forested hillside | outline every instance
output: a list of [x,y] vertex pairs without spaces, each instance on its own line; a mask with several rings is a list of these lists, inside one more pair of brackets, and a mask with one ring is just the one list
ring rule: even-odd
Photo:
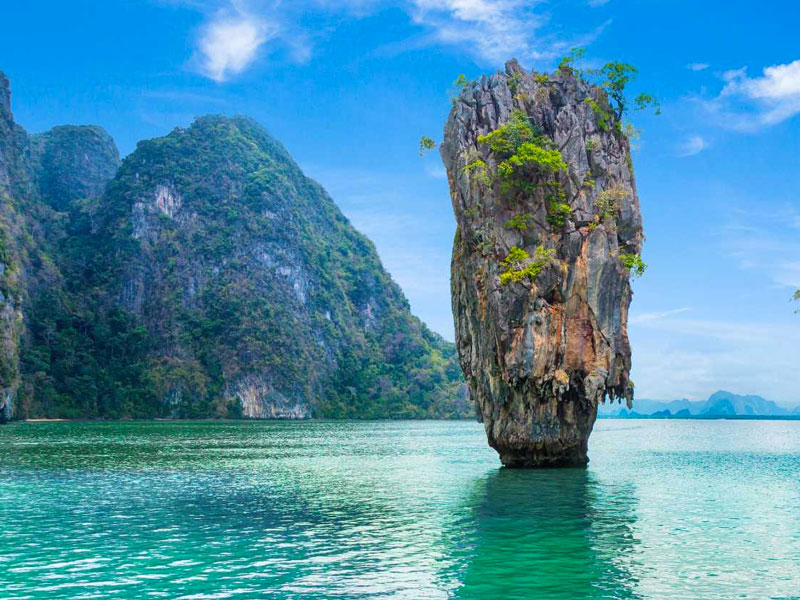
[[350,225],[323,188],[303,174],[283,146],[251,119],[207,116],[165,137],[142,142],[121,164],[112,138],[98,127],[58,127],[45,134],[30,136],[12,121],[7,79],[0,84],[0,191],[3,196],[3,355],[0,362],[9,413],[17,417],[118,418],[183,417],[330,418],[454,417],[471,413],[453,347],[411,314],[405,297],[382,266],[372,243]]

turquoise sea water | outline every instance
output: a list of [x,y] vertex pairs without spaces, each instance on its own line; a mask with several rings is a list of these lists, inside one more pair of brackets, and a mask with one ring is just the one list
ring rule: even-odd
[[0,598],[220,598],[339,599],[386,598],[419,599],[535,599],[640,598],[665,599],[800,598],[800,422],[636,421],[605,420],[598,423],[590,443],[591,464],[587,470],[517,471],[503,470],[477,422],[292,423],[278,422],[203,422],[14,424],[0,428]]

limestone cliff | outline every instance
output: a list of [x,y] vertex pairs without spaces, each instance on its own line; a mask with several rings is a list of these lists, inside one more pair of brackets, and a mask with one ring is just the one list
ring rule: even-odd
[[464,417],[470,409],[453,347],[411,314],[406,297],[383,268],[371,241],[354,229],[320,185],[306,177],[283,146],[255,122],[246,118],[204,117],[161,138],[143,141],[122,163],[112,138],[98,126],[64,126],[31,136],[13,121],[8,80],[0,73],[0,419],[38,417],[85,418],[207,417],[308,418]]
[[[100,195],[119,165],[119,154],[111,137],[98,126],[71,126],[57,127],[42,134],[30,135],[13,120],[9,80],[0,73],[0,422],[24,413],[32,395],[48,395],[48,373],[42,366],[42,353],[37,352],[36,335],[40,331],[47,339],[47,353],[52,352],[59,324],[52,316],[58,313],[64,315],[63,304],[71,304],[75,310],[74,298],[68,298],[64,285],[65,249],[75,241],[73,223],[89,200]],[[45,319],[40,313],[43,306],[47,307]]]
[[445,416],[458,405],[460,381],[453,348],[411,315],[404,295],[383,268],[371,242],[353,228],[320,185],[306,177],[283,146],[254,121],[244,117],[205,116],[163,138],[144,141],[126,158],[99,204],[93,247],[98,251],[88,284],[96,290],[104,314],[121,309],[132,324],[141,324],[147,348],[141,355],[146,392],[155,397],[143,400],[139,410],[184,417],[239,415],[251,418],[305,418],[313,416],[364,418]]
[[465,85],[450,114],[441,151],[448,174],[457,226],[452,261],[452,295],[459,359],[491,446],[497,450],[504,465],[517,467],[579,465],[587,463],[587,444],[600,402],[607,398],[632,400],[633,386],[629,379],[631,360],[626,325],[631,294],[630,271],[641,268],[642,225],[628,142],[604,92],[565,66],[550,76],[526,72],[513,60],[505,71]]
[[20,231],[20,209],[16,197],[27,194],[33,187],[25,161],[27,136],[23,130],[15,124],[11,112],[9,80],[0,71],[0,422],[6,422],[11,416],[13,399],[19,384],[19,352],[22,327],[22,298],[20,282],[21,266],[16,234]]

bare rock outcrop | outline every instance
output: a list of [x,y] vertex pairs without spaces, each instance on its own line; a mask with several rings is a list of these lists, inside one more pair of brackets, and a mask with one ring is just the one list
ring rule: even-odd
[[608,398],[632,402],[633,385],[629,378],[631,355],[626,328],[631,293],[630,273],[641,269],[642,224],[628,140],[604,92],[565,66],[549,76],[524,71],[515,61],[508,62],[505,71],[465,85],[450,114],[441,151],[447,171],[457,225],[452,261],[452,300],[460,362],[491,446],[497,450],[504,465],[512,467],[577,466],[588,463],[587,446],[599,403]]

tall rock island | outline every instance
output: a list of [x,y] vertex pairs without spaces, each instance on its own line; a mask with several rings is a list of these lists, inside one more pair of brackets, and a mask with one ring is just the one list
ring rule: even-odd
[[629,378],[631,355],[626,328],[631,293],[630,272],[641,271],[642,226],[628,139],[604,89],[589,83],[566,64],[551,75],[528,73],[512,60],[503,72],[465,84],[450,114],[441,151],[447,171],[457,226],[452,259],[452,297],[458,355],[490,444],[508,467],[579,466],[588,463],[587,446],[599,404],[607,398],[633,400],[633,385]]

